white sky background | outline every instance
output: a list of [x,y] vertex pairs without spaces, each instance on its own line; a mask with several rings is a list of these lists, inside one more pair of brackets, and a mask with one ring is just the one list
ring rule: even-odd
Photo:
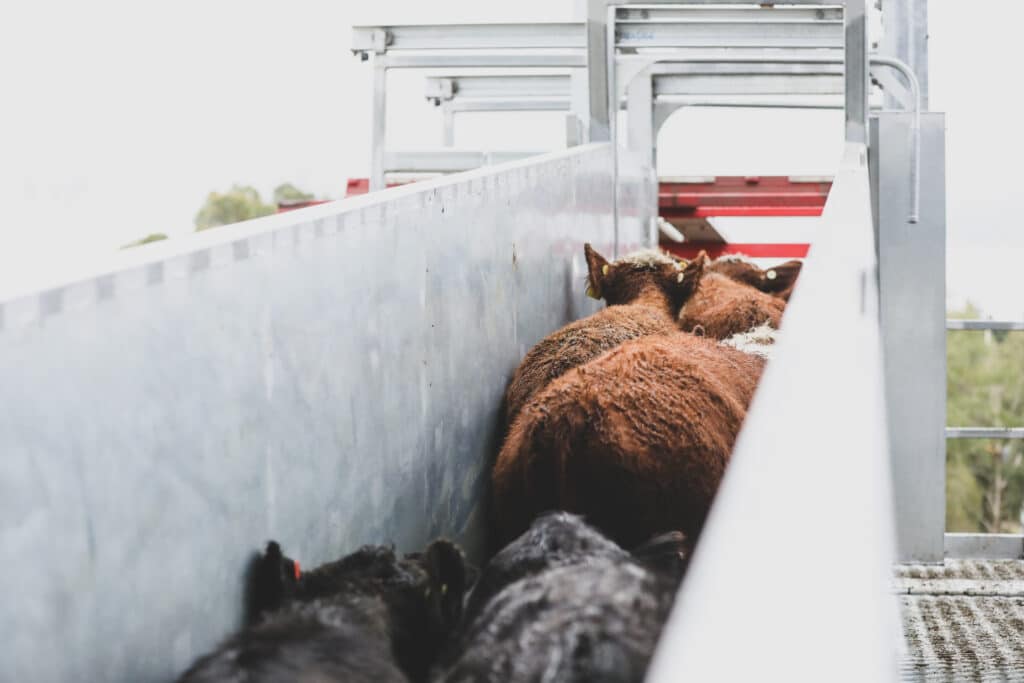
[[[267,198],[275,185],[287,181],[322,196],[342,197],[347,177],[368,175],[371,71],[349,53],[350,27],[354,23],[494,21],[571,21],[575,0],[517,0],[516,4],[463,0],[351,2],[316,0],[271,3],[240,0],[183,1],[174,3],[42,1],[5,6],[0,38],[0,292],[13,282],[63,270],[155,231],[184,240],[207,193],[239,183],[256,185]],[[1005,0],[931,3],[931,109],[948,112],[949,289],[952,306],[969,297],[997,317],[1022,318],[1024,302],[1013,280],[1024,257],[1024,232],[1015,202],[1024,189],[1019,169],[1024,149],[1015,76],[1017,37],[1024,6]],[[666,125],[659,152],[663,172],[697,174],[761,173],[830,174],[838,157],[841,132],[838,112],[686,111]],[[552,148],[562,144],[564,124],[557,114],[466,115],[457,129],[456,145],[498,148]],[[395,147],[428,147],[440,144],[440,115],[423,100],[420,74],[393,75],[388,136]]]

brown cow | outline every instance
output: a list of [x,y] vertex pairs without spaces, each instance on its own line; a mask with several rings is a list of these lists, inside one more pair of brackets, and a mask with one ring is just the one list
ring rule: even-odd
[[611,263],[586,244],[584,249],[588,266],[588,295],[608,302],[608,307],[588,317],[574,322],[549,335],[529,351],[514,374],[506,393],[506,416],[508,425],[531,397],[554,379],[628,340],[650,335],[667,334],[677,331],[677,316],[681,306],[692,293],[702,275],[706,260],[705,254],[686,265],[658,251],[650,250],[630,255]]
[[679,529],[692,538],[698,537],[765,362],[762,357],[736,350],[709,339],[677,333],[630,341],[555,380],[524,407],[511,428],[492,472],[494,509],[499,540],[508,540],[523,532],[537,513],[553,508],[580,513],[620,544],[632,545],[663,529]]
[[751,286],[739,282],[717,273],[706,272],[700,280],[696,293],[686,301],[679,314],[679,325],[683,331],[722,340],[744,333],[767,324],[774,329],[779,328],[786,303],[781,299],[764,293]]
[[754,287],[763,292],[788,301],[802,268],[802,261],[792,260],[764,270],[742,255],[726,255],[720,257],[708,265],[707,271],[722,274],[734,280]]

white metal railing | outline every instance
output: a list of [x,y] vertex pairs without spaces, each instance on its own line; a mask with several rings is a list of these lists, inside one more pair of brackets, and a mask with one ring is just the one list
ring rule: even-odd
[[[945,433],[946,439],[1024,439],[1024,428],[1014,427],[947,427]],[[952,331],[1024,331],[1024,321],[967,320],[963,319],[951,319],[946,321],[946,329]]]
[[[736,31],[746,23],[736,18],[719,24],[712,22],[704,27],[705,41],[679,47],[707,47],[732,51],[732,57],[800,57],[813,50],[844,50],[846,67],[846,136],[849,141],[867,143],[868,92],[867,55],[868,50],[867,9],[865,0],[795,0],[786,4],[808,7],[788,7],[782,12],[758,13],[758,6],[747,2],[727,1],[687,0],[693,12],[722,11],[712,6],[736,6],[731,11],[744,12],[753,26]],[[619,93],[618,82],[627,83],[631,80],[630,74],[619,74],[615,56],[622,33],[618,22],[629,23],[635,15],[628,12],[631,6],[647,12],[649,17],[664,12],[676,12],[681,0],[587,0],[587,49],[589,116],[589,140],[616,139],[613,111]],[[663,43],[656,30],[649,30],[649,48],[657,48]],[[791,22],[784,19],[788,12],[807,12],[811,12]],[[654,49],[645,55],[652,63],[663,60]],[[831,10],[839,8],[842,19],[838,22]]]
[[1024,428],[988,427],[947,427],[945,431],[947,439],[1024,439]]
[[[842,108],[844,91],[841,62],[834,64],[771,64],[660,63],[652,70],[655,128],[679,108],[690,106],[717,107],[751,107]],[[442,140],[446,147],[454,146],[456,114],[467,112],[556,111],[573,113],[573,77],[570,73],[554,74],[511,73],[488,75],[454,71],[426,79],[425,98],[442,109]],[[621,107],[625,108],[626,98],[621,98]],[[876,102],[882,106],[880,92]]]
[[[454,145],[454,113],[462,111],[569,111],[569,145],[585,137],[575,122],[596,90],[616,91],[621,104],[627,102],[625,90],[649,69],[654,85],[639,87],[638,111],[630,111],[631,142],[643,142],[645,160],[653,167],[653,144],[659,127],[674,111],[687,106],[845,108],[856,135],[863,139],[860,121],[868,110],[859,87],[868,88],[860,65],[868,48],[864,1],[803,2],[773,7],[768,11],[749,3],[713,3],[722,7],[701,7],[710,3],[667,0],[640,3],[629,0],[591,0],[590,23],[598,22],[614,45],[607,58],[613,69],[602,67],[596,57],[601,40],[587,40],[587,29],[598,35],[601,31],[581,23],[358,27],[353,34],[353,50],[366,57],[374,53],[375,64],[385,69],[399,66],[393,59],[420,50],[401,66],[436,66],[435,56],[445,57],[460,48],[472,53],[458,57],[464,67],[483,66],[496,49],[513,53],[517,73],[497,76],[453,75],[427,80],[427,98],[442,106],[444,147]],[[920,117],[920,88],[914,72],[901,61],[882,55],[871,55],[872,77],[884,84],[890,99]],[[370,185],[382,187],[385,173],[436,172],[438,166],[451,167],[443,151],[411,154],[384,152],[383,130],[375,141]],[[588,53],[586,74],[575,68],[560,76],[528,73],[537,64],[516,60],[540,50],[576,54],[583,44]],[[919,212],[920,125],[914,125],[910,222],[917,223]],[[842,74],[844,45],[847,59],[857,64],[857,94],[847,93]],[[908,81],[908,89],[881,67],[899,70]],[[407,162],[398,169],[389,163],[400,158]],[[653,128],[642,123],[653,115]],[[593,122],[607,115],[590,116]]]
[[793,55],[815,51],[839,51],[845,42],[843,2],[796,3],[814,6],[767,8],[750,3],[724,3],[735,7],[715,7],[703,2],[653,2],[645,8],[624,7],[614,16],[611,37],[605,36],[606,23],[596,28],[592,21],[577,23],[359,26],[353,29],[352,51],[366,59],[373,58],[374,82],[371,176],[370,189],[383,189],[388,170],[385,137],[387,70],[399,68],[506,68],[511,69],[568,68],[580,84],[572,88],[571,109],[574,113],[569,140],[608,140],[607,112],[603,112],[609,92],[604,63],[605,47],[610,44],[612,52],[653,54],[660,51],[679,56],[681,50],[690,56],[709,49],[751,55]]
[[967,331],[1024,331],[1024,321],[1006,321],[982,320],[949,319],[946,324],[946,330]]
[[866,146],[849,142],[824,212],[820,237],[816,240],[786,314],[782,334],[751,407],[724,480],[651,667],[647,681],[887,681],[895,678],[900,638],[896,604],[889,582],[895,543],[878,315],[877,272]]

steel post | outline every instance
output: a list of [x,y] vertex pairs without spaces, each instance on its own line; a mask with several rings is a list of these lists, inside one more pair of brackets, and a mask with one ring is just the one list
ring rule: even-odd
[[385,179],[384,162],[386,142],[386,97],[387,69],[382,55],[374,54],[373,58],[373,99],[371,129],[371,154],[370,191],[381,190],[385,188]]
[[946,335],[945,301],[945,186],[944,115],[927,113],[921,117],[921,204],[918,224],[909,222],[913,183],[908,169],[914,118],[913,113],[882,112],[872,117],[872,169],[878,234],[880,302],[888,412],[900,560],[922,562],[942,561],[945,524]]

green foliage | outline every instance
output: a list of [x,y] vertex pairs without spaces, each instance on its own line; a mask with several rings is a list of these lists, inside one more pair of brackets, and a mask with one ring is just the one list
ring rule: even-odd
[[952,458],[948,459],[946,475],[946,530],[952,532],[977,532],[983,528],[983,508],[984,492],[970,467],[960,458]]
[[[948,424],[955,426],[1002,427],[1024,426],[1024,333],[996,334],[984,331],[950,331],[947,337],[947,400]],[[947,440],[947,527],[948,531],[986,532],[990,533],[1021,532],[1020,518],[1024,494],[1024,442],[1017,440]],[[982,316],[976,307],[968,305],[965,309],[951,314],[955,318],[978,318]]]
[[139,246],[159,241],[165,240],[169,237],[162,233],[151,233],[145,237],[122,246],[121,249],[125,249]]
[[280,205],[287,202],[305,201],[314,199],[314,194],[303,192],[290,183],[284,183],[275,188],[274,193],[274,200],[275,204]]
[[218,226],[231,224],[275,213],[276,207],[263,202],[258,191],[250,186],[235,185],[226,193],[211,192],[195,218],[196,231],[199,231]]

